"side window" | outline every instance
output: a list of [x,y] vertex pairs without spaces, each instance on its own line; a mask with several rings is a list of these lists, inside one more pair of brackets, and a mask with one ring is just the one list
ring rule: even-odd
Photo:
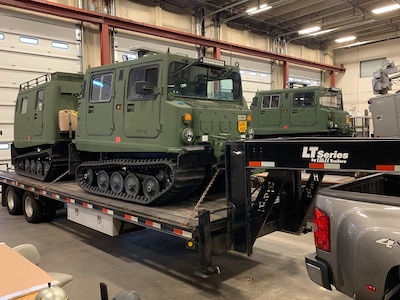
[[305,108],[309,107],[313,107],[314,104],[315,94],[314,92],[296,92],[294,93],[293,102],[293,107],[297,107],[298,108],[302,107]]
[[91,93],[90,102],[94,103],[97,102],[107,102],[111,101],[112,89],[113,75],[114,74],[111,73],[107,74],[102,74],[94,75],[91,80]]
[[20,110],[20,114],[26,114],[28,109],[28,98],[26,97],[22,99],[21,104]]
[[158,86],[159,66],[152,66],[140,67],[131,69],[129,73],[128,100],[148,100],[155,99],[156,95],[154,92],[154,88]]
[[264,95],[262,98],[262,109],[276,109],[279,107],[280,103],[280,96],[278,95]]
[[38,91],[36,96],[35,107],[35,111],[37,112],[42,111],[43,105],[44,93],[44,89],[42,89]]

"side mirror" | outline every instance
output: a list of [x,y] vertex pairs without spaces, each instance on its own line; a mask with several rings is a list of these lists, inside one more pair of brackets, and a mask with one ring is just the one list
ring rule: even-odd
[[150,95],[154,93],[154,88],[149,81],[137,81],[135,85],[135,90],[137,94],[146,95]]

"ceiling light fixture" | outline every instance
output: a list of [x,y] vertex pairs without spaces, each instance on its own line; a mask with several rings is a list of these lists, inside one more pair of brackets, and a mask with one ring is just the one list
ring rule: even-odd
[[262,5],[248,9],[246,11],[247,14],[252,15],[259,13],[263,11],[265,11],[273,7],[266,4],[262,4]]
[[314,33],[318,31],[320,31],[321,28],[318,26],[312,26],[314,27],[310,27],[299,31],[298,32],[299,35],[308,34]]
[[316,36],[328,33],[333,31],[337,29],[335,28],[331,28],[333,29],[328,29],[316,32],[309,34],[312,36]]
[[382,7],[372,10],[372,13],[377,14],[385,13],[388,12],[398,9],[400,9],[400,4],[394,4],[392,5],[387,6],[383,7]]
[[348,37],[339,38],[335,40],[335,42],[340,43],[342,43],[354,40],[357,38],[354,36],[346,36]]

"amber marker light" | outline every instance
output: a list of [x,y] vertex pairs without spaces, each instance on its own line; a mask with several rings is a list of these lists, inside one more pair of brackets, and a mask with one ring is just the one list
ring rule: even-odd
[[183,115],[183,120],[185,124],[187,124],[191,122],[192,120],[192,115],[188,113],[185,113],[184,117]]

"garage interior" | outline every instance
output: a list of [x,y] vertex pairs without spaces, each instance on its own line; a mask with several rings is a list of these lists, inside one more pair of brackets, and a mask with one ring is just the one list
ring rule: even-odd
[[[287,88],[292,84],[340,88],[343,95],[343,106],[353,119],[353,126],[359,136],[373,137],[374,132],[368,101],[374,94],[371,82],[373,72],[381,68],[384,61],[389,60],[400,65],[399,39],[400,35],[400,2],[376,0],[308,0],[304,1],[284,0],[263,1],[259,0],[222,1],[210,0],[57,0],[50,1],[30,0],[24,1],[0,0],[0,136],[0,172],[11,166],[10,148],[14,138],[14,111],[20,84],[47,73],[64,72],[84,74],[89,68],[123,61],[134,54],[135,48],[142,47],[161,52],[178,53],[196,58],[203,56],[224,60],[229,65],[239,64],[244,96],[249,107],[257,91]],[[56,271],[72,275],[74,279],[63,287],[71,299],[100,299],[100,282],[107,283],[110,299],[119,292],[133,290],[143,299],[284,299],[349,299],[337,291],[328,291],[314,284],[309,280],[304,264],[304,256],[315,248],[312,234],[293,235],[283,232],[276,232],[257,239],[252,257],[228,252],[215,257],[214,263],[221,268],[221,273],[200,279],[195,273],[198,263],[197,250],[189,249],[183,240],[149,229],[111,237],[67,220],[65,210],[58,211],[53,221],[36,224],[27,223],[24,216],[11,216],[3,206],[0,211],[0,241],[13,247],[25,243],[35,244],[43,258],[40,267],[48,271]],[[375,9],[393,5],[394,10],[382,13]],[[392,91],[399,90],[395,84]]]

